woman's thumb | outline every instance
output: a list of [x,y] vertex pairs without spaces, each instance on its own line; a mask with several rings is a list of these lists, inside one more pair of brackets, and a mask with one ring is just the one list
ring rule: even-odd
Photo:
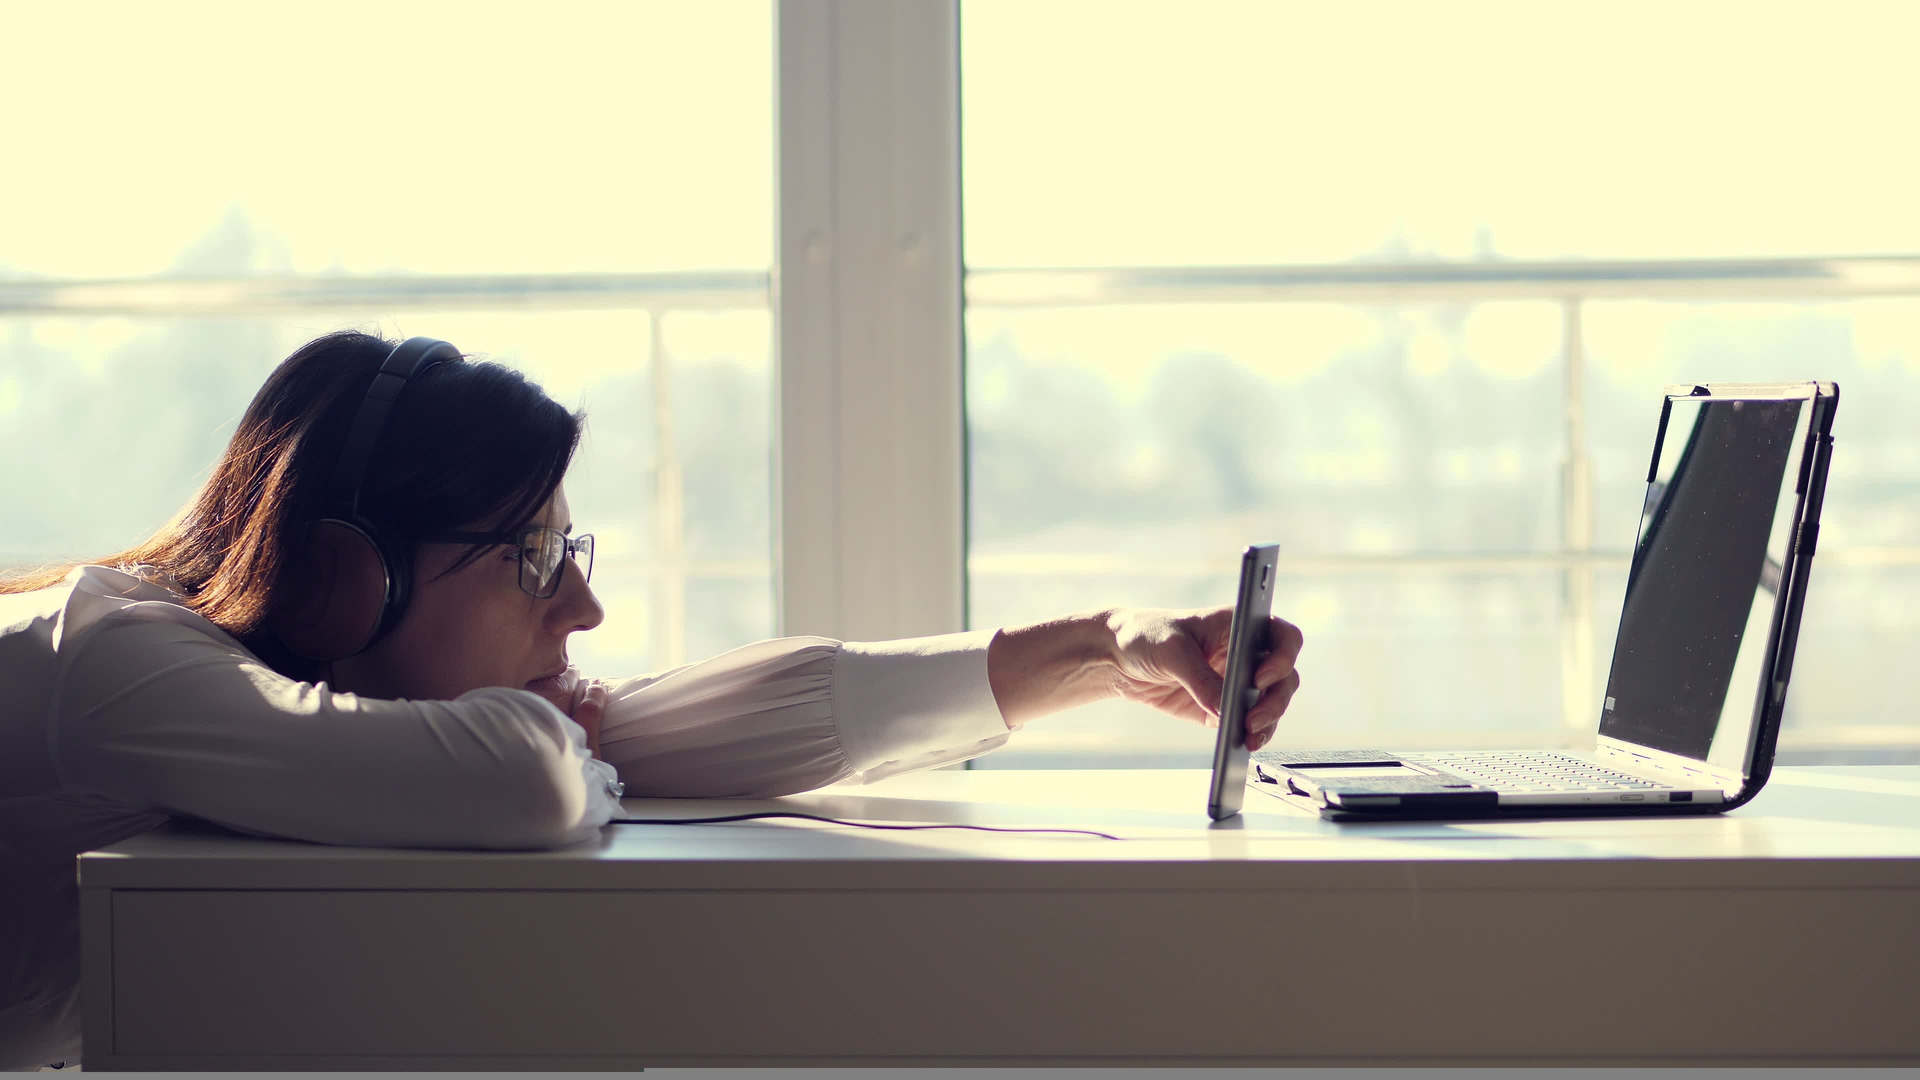
[[1217,718],[1220,714],[1223,680],[1211,667],[1192,638],[1183,633],[1175,637],[1169,664],[1172,674],[1206,713]]

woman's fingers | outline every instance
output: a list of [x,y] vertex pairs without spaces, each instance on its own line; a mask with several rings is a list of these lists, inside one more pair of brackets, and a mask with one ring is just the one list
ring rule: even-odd
[[1223,684],[1222,677],[1214,671],[1194,639],[1186,633],[1175,633],[1167,642],[1166,668],[1191,697],[1194,703],[1209,717],[1218,718]]
[[600,756],[600,735],[608,694],[605,684],[597,680],[583,680],[578,703],[572,717],[586,731],[586,744],[591,754],[596,758]]
[[[1122,695],[1187,720],[1216,728],[1222,705],[1232,607],[1183,612],[1122,610],[1115,633],[1119,650],[1118,688]],[[1294,664],[1304,640],[1299,628],[1275,616],[1264,629],[1260,659],[1252,676],[1255,689],[1261,691],[1247,718],[1248,741],[1265,745],[1298,685]]]
[[1281,680],[1267,689],[1249,712],[1246,723],[1247,731],[1246,744],[1249,750],[1258,750],[1270,742],[1279,725],[1280,720],[1300,686],[1300,676],[1298,670],[1290,672]]
[[1269,625],[1267,653],[1255,671],[1255,687],[1264,690],[1281,681],[1294,671],[1298,656],[1304,644],[1304,637],[1299,628],[1279,617],[1271,617]]
[[563,677],[573,683],[566,710],[570,716],[577,718],[577,714],[591,685],[591,680],[581,678],[577,668],[569,667]]
[[585,744],[593,756],[599,756],[601,722],[608,699],[607,685],[599,680],[582,677],[577,668],[569,667],[565,673],[560,686],[551,692],[542,694],[567,716],[582,727],[586,733]]

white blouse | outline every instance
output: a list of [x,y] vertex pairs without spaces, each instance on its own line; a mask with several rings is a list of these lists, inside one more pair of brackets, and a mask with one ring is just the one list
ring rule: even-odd
[[587,754],[584,730],[541,696],[520,689],[482,688],[446,702],[368,699],[280,676],[160,583],[109,568],[87,565],[56,588],[0,598],[0,1070],[79,1058],[76,854],[143,832],[172,814],[190,815],[249,833],[362,847],[547,848],[589,841],[619,809],[617,779],[631,796],[768,797],[839,783],[860,783],[973,758],[1005,743],[1010,735],[985,677],[990,630],[875,644],[800,638],[765,641],[659,675],[612,682],[601,734],[601,761]]

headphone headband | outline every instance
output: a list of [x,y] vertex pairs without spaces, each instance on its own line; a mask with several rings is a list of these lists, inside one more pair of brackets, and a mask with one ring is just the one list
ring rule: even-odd
[[347,520],[358,518],[358,499],[372,460],[372,454],[389,412],[400,393],[410,382],[438,364],[462,359],[459,350],[446,341],[422,336],[408,339],[393,348],[376,375],[346,437],[330,490],[330,511]]

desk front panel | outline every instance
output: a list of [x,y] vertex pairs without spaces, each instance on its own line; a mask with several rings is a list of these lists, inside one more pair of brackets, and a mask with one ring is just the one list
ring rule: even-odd
[[1920,885],[1833,889],[1811,879],[1795,887],[1164,890],[869,889],[592,891],[506,890],[111,890],[111,1005],[87,1032],[89,1068],[337,1068],[363,1065],[603,1069],[684,1064],[1026,1063],[1599,1062],[1920,1062],[1915,975],[1920,969]]

